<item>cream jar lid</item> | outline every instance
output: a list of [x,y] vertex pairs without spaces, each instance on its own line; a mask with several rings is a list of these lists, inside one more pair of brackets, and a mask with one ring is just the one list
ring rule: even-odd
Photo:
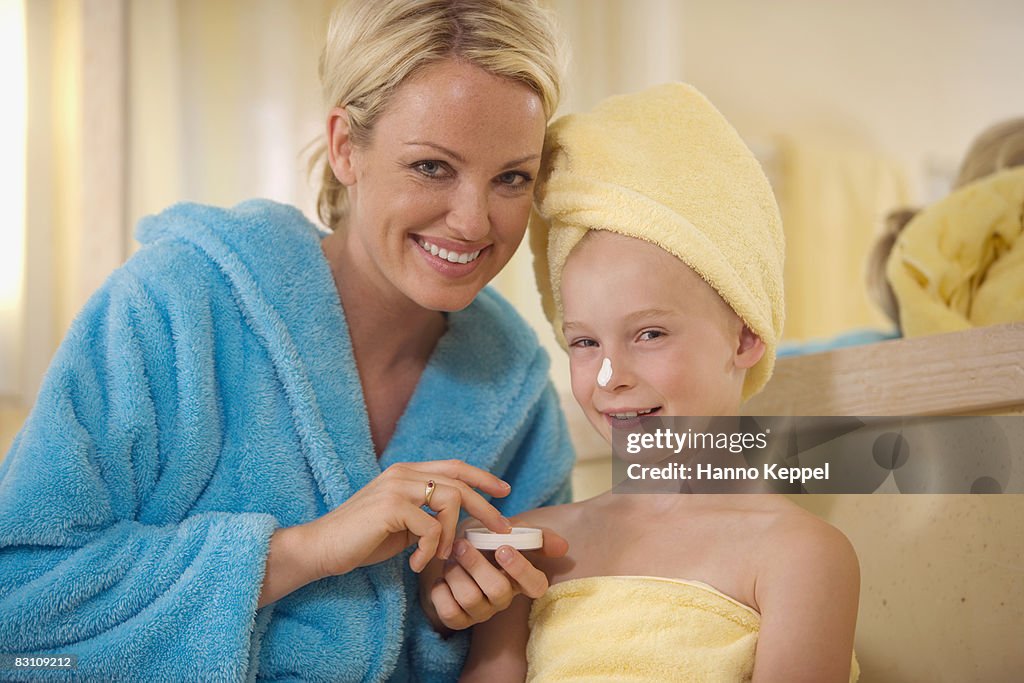
[[538,549],[543,546],[543,533],[541,529],[524,527],[513,527],[510,533],[497,533],[484,528],[480,527],[468,529],[466,533],[466,538],[475,548],[483,550],[494,550],[502,546],[507,545],[519,550],[527,550]]

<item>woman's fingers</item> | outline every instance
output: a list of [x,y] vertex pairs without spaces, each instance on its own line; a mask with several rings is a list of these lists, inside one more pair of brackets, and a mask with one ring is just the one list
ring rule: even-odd
[[508,483],[487,471],[456,459],[434,461],[412,462],[402,463],[398,466],[416,470],[428,475],[439,475],[448,479],[461,481],[471,487],[482,491],[496,497],[506,497],[512,489]]
[[[446,507],[456,504],[478,520],[490,530],[502,533],[510,530],[511,524],[498,510],[462,479],[451,477],[446,473],[484,475],[495,481],[502,481],[492,475],[460,461],[439,461],[418,463],[403,463],[389,467],[390,476],[397,477],[416,483],[420,488],[410,488],[413,501],[421,497],[419,505],[427,504],[425,488],[428,481],[435,481],[435,489],[430,501],[430,508],[439,512]],[[446,535],[447,549],[454,540],[454,526],[450,526],[451,533]],[[458,497],[452,498],[453,491]],[[448,463],[456,463],[457,467]]]
[[[498,533],[505,533],[511,530],[512,526],[511,522],[502,515],[500,511],[478,493],[461,482],[451,480],[451,487],[459,493],[461,508],[487,528]],[[454,527],[452,527],[453,535],[452,540],[454,540]]]
[[[456,537],[460,511],[464,509],[492,531],[507,532],[512,525],[473,486],[478,486],[500,497],[508,494],[509,486],[493,475],[459,460],[394,464],[335,509],[308,524],[311,551],[317,559],[318,571],[322,576],[343,574],[355,568],[386,560],[414,543],[418,546],[409,558],[410,566],[417,572],[421,571],[433,557],[449,558]],[[426,513],[424,506],[428,507],[436,516]]]
[[[343,573],[355,567],[378,562],[388,558],[415,541],[417,547],[409,559],[410,567],[419,573],[435,555],[445,559],[450,556],[456,536],[460,511],[464,509],[492,531],[507,532],[511,524],[471,485],[478,485],[497,495],[507,495],[509,487],[497,477],[460,461],[436,461],[393,465],[342,505],[315,522],[315,526],[324,547],[322,563],[325,575]],[[423,511],[427,506],[436,516]],[[336,542],[344,537],[346,546]]]
[[[430,479],[427,484],[417,480],[410,480],[407,484],[410,491],[409,495],[418,514],[412,518],[422,522],[420,515],[430,520],[433,524],[426,527],[432,536],[424,539],[416,528],[410,525],[405,526],[413,534],[420,537],[417,550],[410,559],[410,567],[419,572],[434,555],[446,560],[451,554],[456,535],[461,509],[467,492],[459,487],[457,482],[450,484],[443,483]],[[437,516],[431,516],[421,509],[425,503],[430,510],[435,512]],[[411,563],[414,558],[417,560],[418,568]],[[417,495],[422,495],[423,501],[418,500]]]
[[451,554],[456,535],[463,498],[463,493],[459,489],[443,484],[435,484],[434,492],[431,498],[429,507],[437,513],[436,518],[441,529],[438,556],[442,559],[447,559]]
[[420,572],[435,555],[442,537],[442,525],[437,519],[418,508],[411,508],[403,520],[405,527],[409,532],[418,537],[417,548],[412,554],[409,559],[410,568],[415,572]]
[[[422,538],[415,556],[421,569],[435,554],[444,560],[450,556],[455,541],[461,509],[465,509],[482,523],[497,531],[506,532],[512,527],[499,511],[464,483],[439,475],[424,482],[418,478],[421,474],[417,473],[404,482],[405,498],[418,508],[424,505],[436,513],[437,528],[430,527],[431,532],[436,531],[436,538],[431,536],[426,544]],[[417,529],[407,526],[411,533],[421,536]]]

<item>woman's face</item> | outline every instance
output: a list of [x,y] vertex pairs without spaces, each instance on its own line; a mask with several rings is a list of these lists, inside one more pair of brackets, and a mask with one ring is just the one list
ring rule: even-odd
[[[383,303],[409,300],[429,310],[452,311],[464,308],[510,259],[524,236],[547,124],[540,97],[526,85],[492,75],[465,62],[449,60],[428,66],[400,86],[377,121],[368,143],[339,145],[331,167],[348,188],[350,209],[345,231],[347,267],[356,269]],[[348,125],[337,117],[331,121],[332,128]]]

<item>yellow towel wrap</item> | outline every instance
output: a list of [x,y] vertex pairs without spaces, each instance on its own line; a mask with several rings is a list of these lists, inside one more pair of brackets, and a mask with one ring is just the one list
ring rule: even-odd
[[[573,681],[592,683],[657,682],[732,683],[751,680],[760,623],[759,613],[702,582],[651,577],[605,576],[571,580],[555,585],[533,603],[529,621],[531,632],[527,648],[528,669],[527,682],[538,683]],[[856,682],[860,671],[854,658],[850,680]]]
[[902,332],[909,337],[967,329],[973,327],[1024,320],[1024,167],[1017,167],[988,176],[963,187],[916,215],[900,234],[888,259],[886,273],[898,303]]
[[530,238],[538,286],[546,313],[562,346],[561,271],[571,250],[589,230],[606,230],[649,241],[679,258],[708,282],[767,346],[762,360],[747,372],[743,395],[746,400],[769,380],[784,319],[783,275],[784,241],[778,208],[771,188],[756,158],[722,114],[697,90],[683,83],[667,83],[638,93],[608,98],[588,113],[563,116],[549,127],[535,195],[537,209],[531,219]]

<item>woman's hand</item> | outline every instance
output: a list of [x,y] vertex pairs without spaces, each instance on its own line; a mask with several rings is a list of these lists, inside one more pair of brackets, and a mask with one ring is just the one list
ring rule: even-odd
[[[437,630],[460,630],[485,621],[509,606],[516,595],[522,594],[530,598],[538,598],[546,592],[548,585],[547,576],[519,551],[509,546],[501,546],[493,553],[498,567],[463,538],[455,542],[453,556],[446,562],[435,561],[420,577],[420,602],[428,618]],[[555,558],[564,556],[568,550],[568,543],[559,535],[548,529],[543,529],[544,547],[530,553],[541,553],[544,557]],[[478,520],[467,520],[463,526],[478,525]]]
[[[331,512],[306,524],[276,531],[273,536],[259,605],[263,606],[306,584],[324,577],[344,574],[357,568],[389,559],[414,543],[418,546],[408,560],[413,571],[420,572],[434,556],[444,559],[451,555],[458,523],[460,509],[464,508],[492,532],[507,532],[512,525],[473,488],[502,498],[511,491],[508,484],[490,473],[458,460],[394,464]],[[434,482],[428,506],[436,515],[425,512],[429,482]]]

